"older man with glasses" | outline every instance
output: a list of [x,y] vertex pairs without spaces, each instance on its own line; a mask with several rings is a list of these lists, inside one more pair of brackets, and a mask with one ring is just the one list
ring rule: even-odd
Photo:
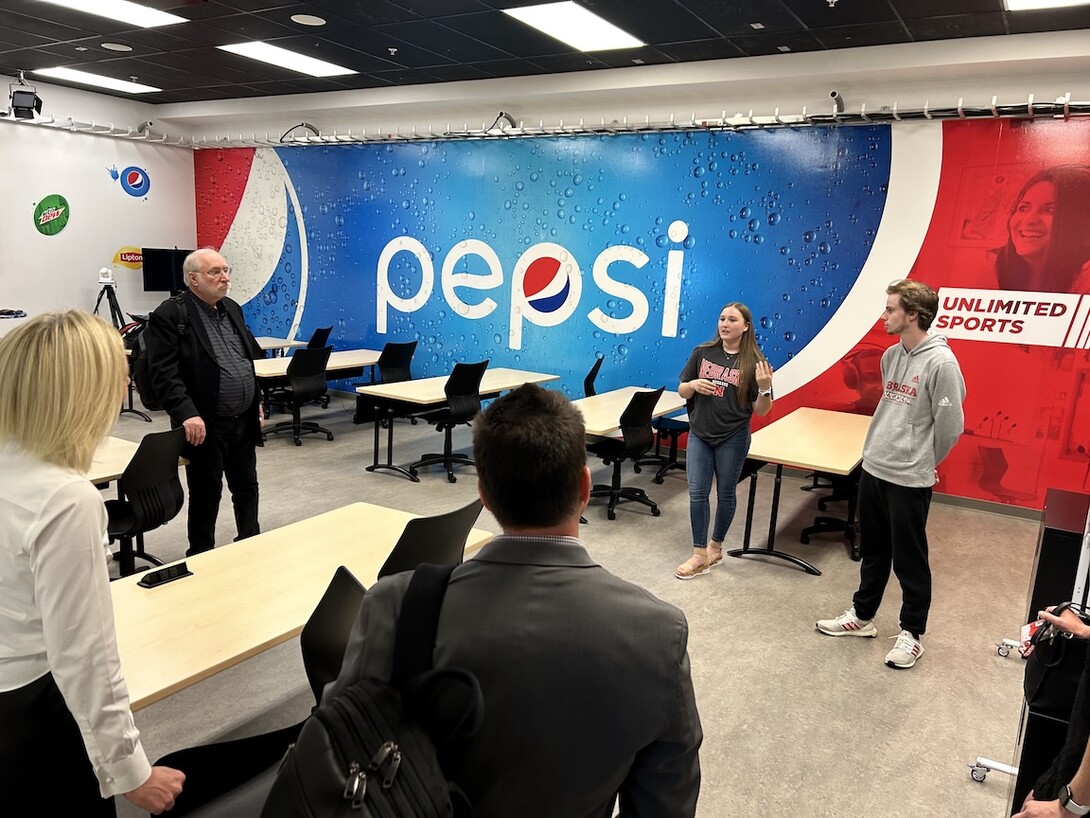
[[207,247],[189,254],[182,265],[188,291],[165,300],[150,316],[147,331],[148,366],[154,388],[174,427],[184,427],[187,441],[188,525],[189,555],[213,549],[224,475],[231,493],[239,540],[259,533],[256,446],[260,442],[263,413],[252,360],[264,357],[236,302],[226,296],[230,288],[230,266],[221,254]]

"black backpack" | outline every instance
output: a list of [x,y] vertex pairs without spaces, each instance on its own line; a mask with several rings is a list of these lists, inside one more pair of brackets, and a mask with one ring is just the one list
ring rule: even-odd
[[[131,347],[132,369],[132,379],[143,405],[150,410],[159,410],[163,408],[161,401],[154,388],[148,363],[147,342],[147,325],[145,324],[141,331],[133,334],[131,342],[126,336],[126,345]],[[177,334],[179,338],[184,334],[187,324],[187,309],[184,295],[177,295],[168,299],[177,305],[178,315]]]
[[387,683],[364,677],[315,709],[286,755],[261,813],[261,818],[348,818],[469,818],[473,813],[467,798],[443,773],[444,762],[457,757],[464,740],[473,736],[483,717],[483,699],[476,677],[466,669],[431,667],[440,607],[453,566],[425,565],[416,568],[402,603],[395,640],[392,679]]

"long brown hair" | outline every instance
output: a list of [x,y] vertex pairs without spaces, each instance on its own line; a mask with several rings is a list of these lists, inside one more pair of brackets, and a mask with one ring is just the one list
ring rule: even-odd
[[[755,337],[751,312],[744,303],[736,301],[725,304],[720,311],[720,315],[729,308],[737,310],[747,326],[747,331],[741,337],[736,367],[741,372],[737,386],[740,405],[746,408],[751,406],[749,395],[751,386],[755,380],[755,369],[757,362],[767,360],[760,348]],[[714,336],[708,341],[700,345],[699,348],[721,347],[722,343],[717,330]]]

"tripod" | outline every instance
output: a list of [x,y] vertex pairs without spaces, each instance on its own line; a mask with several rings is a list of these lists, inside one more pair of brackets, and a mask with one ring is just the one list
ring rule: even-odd
[[[113,282],[104,282],[100,291],[93,312],[97,315],[104,296],[108,303],[112,322],[119,331],[125,326],[125,322],[122,311],[118,303]],[[133,360],[132,356],[133,350],[126,344],[126,354],[128,362],[130,379],[127,386],[128,394],[128,406],[122,405],[120,414],[132,414],[142,418],[147,422],[152,422],[152,418],[145,413],[134,408],[133,401],[133,394],[134,388],[132,378]]]
[[104,283],[98,295],[93,312],[97,316],[103,297],[106,297],[109,307],[112,322],[116,329],[120,330],[125,324],[123,313],[118,303],[113,283]]

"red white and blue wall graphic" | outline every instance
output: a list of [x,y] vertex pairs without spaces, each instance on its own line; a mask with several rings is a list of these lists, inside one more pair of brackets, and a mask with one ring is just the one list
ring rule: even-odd
[[[1004,287],[1000,301],[1034,301],[1034,307],[989,306],[987,296],[1000,292],[999,258],[1008,282],[1019,250],[1039,255],[1050,239],[1041,200],[1050,188],[1031,185],[1033,203],[1016,204],[1025,183],[1050,166],[1090,164],[1088,123],[999,121],[714,133],[670,133],[197,152],[198,244],[220,247],[235,269],[233,291],[257,334],[307,337],[316,326],[333,324],[336,345],[378,348],[387,340],[419,340],[414,375],[446,375],[457,360],[560,373],[562,388],[575,396],[596,356],[606,357],[597,382],[601,388],[632,384],[673,387],[692,346],[712,336],[721,305],[739,299],[752,309],[758,339],[776,370],[777,416],[799,405],[872,412],[882,389],[876,363],[889,342],[878,323],[889,281],[911,275],[943,289],[943,329],[963,364],[969,391],[967,435],[940,471],[940,492],[1040,507],[1047,486],[1078,488],[1090,461],[1090,424],[1076,419],[1078,402],[1090,391],[1086,336],[1072,330],[1056,345],[1055,320],[1073,325],[1085,312],[1077,274],[1062,297],[1040,295],[1068,273],[1017,273],[1033,286]],[[1059,209],[1078,187],[1063,175],[1048,177],[1061,199],[1051,210],[1052,239],[1073,228]],[[1021,338],[980,331],[988,319],[1022,322]]]

